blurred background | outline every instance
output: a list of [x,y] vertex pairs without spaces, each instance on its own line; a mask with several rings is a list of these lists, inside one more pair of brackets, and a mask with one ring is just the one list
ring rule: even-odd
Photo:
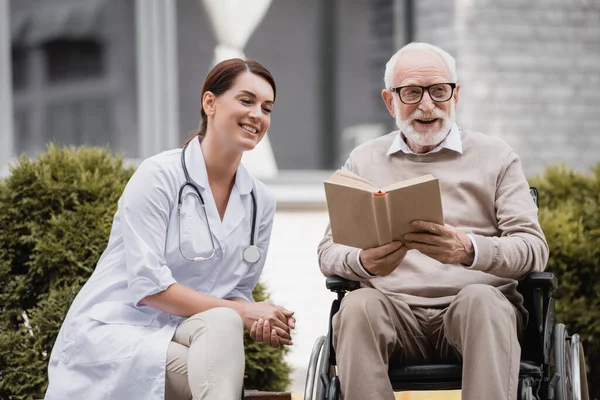
[[[243,161],[276,192],[278,207],[271,247],[263,279],[274,300],[297,312],[296,344],[287,356],[294,369],[292,391],[300,394],[313,341],[326,331],[331,294],[327,292],[316,261],[316,248],[328,221],[322,183],[334,169],[340,167],[354,146],[395,129],[381,99],[385,63],[398,48],[412,41],[425,41],[442,47],[456,58],[461,91],[457,113],[458,126],[505,138],[521,157],[527,176],[538,174],[546,165],[563,162],[575,170],[586,171],[600,159],[600,0],[252,0],[0,0],[0,167],[4,176],[13,158],[22,153],[35,157],[51,141],[66,145],[106,145],[132,163],[181,144],[199,124],[200,91],[204,77],[217,60],[240,55],[255,59],[272,71],[278,85],[277,100],[267,140]],[[445,398],[458,398],[455,392]]]

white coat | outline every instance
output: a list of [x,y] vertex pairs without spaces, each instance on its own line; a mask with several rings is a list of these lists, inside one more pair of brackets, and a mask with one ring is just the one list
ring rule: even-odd
[[[72,303],[53,348],[49,364],[49,384],[45,400],[163,400],[165,395],[165,372],[167,349],[177,326],[184,319],[138,304],[144,297],[164,290],[176,282],[211,296],[222,298],[241,297],[252,301],[252,291],[257,283],[265,262],[275,209],[275,200],[264,185],[250,176],[243,165],[239,166],[224,218],[221,222],[208,182],[206,168],[199,140],[195,139],[188,146],[185,157],[191,180],[203,196],[216,250],[214,258],[203,262],[186,261],[180,253],[177,210],[178,192],[185,179],[181,163],[181,148],[164,152],[142,162],[128,183],[119,201],[108,244],[92,275]],[[181,248],[188,258],[210,255],[212,247],[201,203],[189,193],[194,190],[186,187],[181,214]],[[242,249],[249,244],[252,218],[252,202],[250,192],[254,189],[257,206],[255,244],[260,248],[261,260],[251,266],[242,260]]]

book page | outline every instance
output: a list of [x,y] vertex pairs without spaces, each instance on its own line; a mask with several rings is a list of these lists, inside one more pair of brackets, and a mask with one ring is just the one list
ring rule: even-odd
[[424,220],[444,225],[443,211],[439,183],[437,179],[432,179],[388,192],[388,210],[393,240],[398,240],[403,241],[404,234],[415,231],[411,224],[412,220]]
[[373,194],[369,191],[359,190],[348,186],[325,182],[325,190],[331,230],[334,243],[360,248],[368,248],[378,246],[378,238],[377,225],[373,207]]
[[328,183],[350,187],[368,191],[371,192],[377,192],[379,189],[367,180],[357,175],[352,172],[345,170],[337,170],[326,182]]
[[436,179],[430,174],[425,175],[394,183],[386,186],[381,189],[382,191],[389,192],[401,188],[419,184],[425,182]]

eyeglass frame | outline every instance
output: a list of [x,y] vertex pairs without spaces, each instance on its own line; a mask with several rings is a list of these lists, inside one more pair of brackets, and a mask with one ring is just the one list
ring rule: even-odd
[[[426,90],[432,101],[440,103],[447,102],[452,98],[457,85],[456,83],[446,82],[436,83],[428,86],[412,85],[408,85],[391,88],[389,90],[393,92],[397,93],[399,98],[402,103],[408,105],[412,105],[417,104],[422,101],[425,92]],[[438,85],[450,85],[451,89],[450,95],[447,99],[442,101],[434,100],[429,91],[431,87]],[[407,103],[403,101],[400,92],[403,88],[407,88],[408,87],[417,87],[422,90],[421,95],[418,101],[411,103]]]

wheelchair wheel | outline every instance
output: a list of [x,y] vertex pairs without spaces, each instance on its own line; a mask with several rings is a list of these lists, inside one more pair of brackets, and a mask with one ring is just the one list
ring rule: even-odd
[[331,397],[329,389],[332,383],[333,378],[335,378],[336,374],[335,366],[329,365],[330,351],[328,339],[327,337],[323,346],[319,358],[319,363],[317,367],[317,373],[318,371],[316,386],[316,400],[337,400],[337,394],[335,397]]
[[553,339],[554,345],[554,362],[555,372],[559,379],[557,383],[556,392],[556,396],[557,400],[574,400],[572,396],[571,381],[571,372],[569,366],[570,351],[567,336],[567,331],[564,324],[558,324],[555,326]]
[[[568,336],[566,328],[564,324],[559,324],[555,326],[554,337],[554,361],[555,372],[559,378],[556,388],[556,396],[557,400],[578,400],[587,399],[587,382],[585,372],[581,367],[583,365],[582,354],[582,350],[579,335]],[[582,385],[586,392],[582,394]]]
[[571,369],[573,376],[573,399],[578,400],[589,400],[589,395],[587,378],[583,348],[582,344],[581,344],[579,335],[575,334],[571,337],[570,343],[571,359]]
[[321,335],[315,342],[311,354],[307,371],[307,376],[305,384],[304,396],[304,400],[325,400],[326,398],[325,394],[326,390],[320,377],[320,371],[321,373],[323,363],[328,365],[328,361],[325,356],[327,344],[326,337]]

